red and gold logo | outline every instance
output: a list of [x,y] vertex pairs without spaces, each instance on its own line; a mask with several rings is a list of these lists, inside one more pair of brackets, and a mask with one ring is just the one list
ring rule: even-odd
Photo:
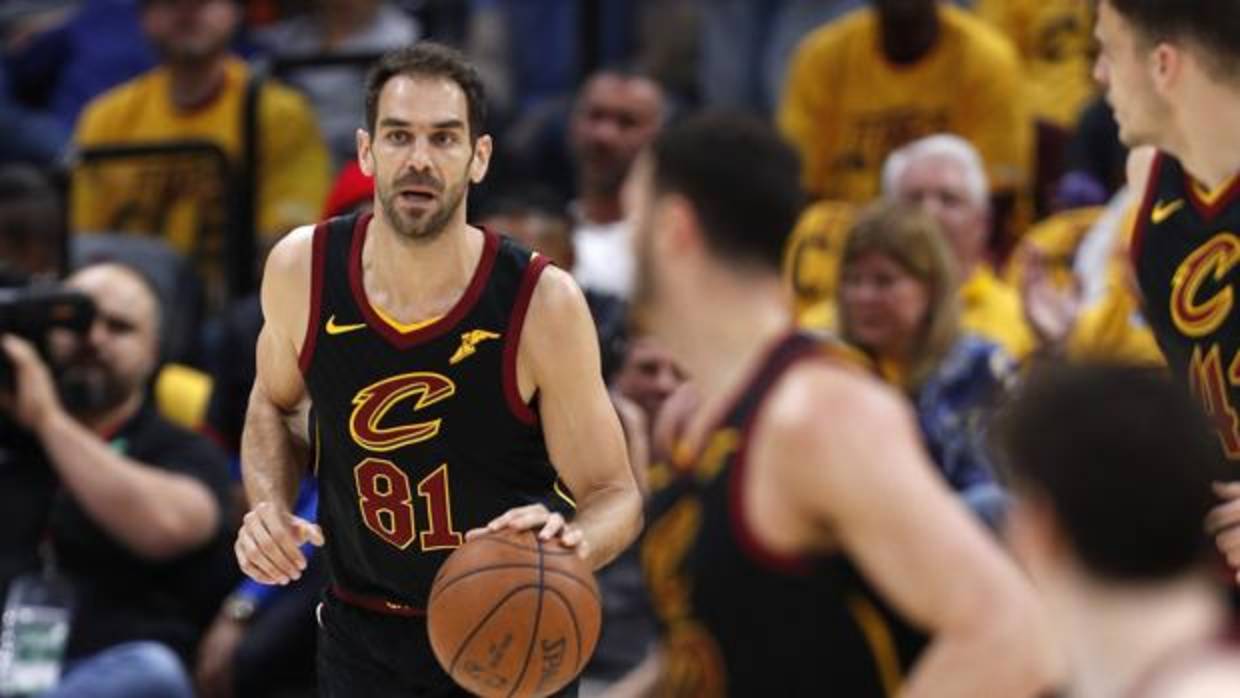
[[354,406],[349,423],[351,437],[362,447],[375,452],[387,452],[434,438],[439,432],[442,419],[433,419],[384,427],[385,418],[398,406],[412,401],[409,408],[414,414],[455,394],[455,383],[445,376],[430,372],[414,372],[387,378],[360,390],[351,401]]
[[1231,233],[1221,233],[1199,247],[1186,257],[1179,266],[1173,278],[1170,305],[1171,316],[1176,327],[1187,336],[1194,339],[1206,336],[1218,329],[1227,318],[1234,305],[1234,293],[1229,284],[1209,295],[1202,294],[1202,289],[1208,278],[1219,284],[1223,283],[1227,276],[1240,260],[1240,238]]

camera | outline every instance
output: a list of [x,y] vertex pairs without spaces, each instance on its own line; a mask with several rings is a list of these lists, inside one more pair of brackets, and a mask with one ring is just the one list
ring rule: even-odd
[[[94,319],[95,307],[90,298],[82,293],[65,289],[55,284],[40,284],[28,286],[0,288],[0,333],[14,334],[31,341],[46,359],[46,341],[49,331],[54,328],[63,328],[82,334],[88,332]],[[0,389],[9,390],[13,389],[13,374],[7,357],[0,356]]]

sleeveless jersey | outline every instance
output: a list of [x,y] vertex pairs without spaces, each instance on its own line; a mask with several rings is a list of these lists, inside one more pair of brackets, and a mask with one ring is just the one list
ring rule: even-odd
[[546,260],[487,230],[481,258],[465,292],[450,313],[428,324],[399,328],[367,301],[363,284],[361,255],[370,217],[353,215],[322,222],[314,232],[310,321],[300,360],[313,406],[315,465],[320,490],[319,514],[332,581],[342,593],[382,597],[393,611],[424,608],[433,577],[445,557],[463,542],[463,533],[514,507],[540,501],[554,508],[556,480],[534,410],[522,401],[517,388],[516,361],[518,342],[529,301]]
[[767,550],[753,536],[740,509],[741,485],[754,419],[766,397],[794,361],[827,356],[823,343],[803,334],[793,334],[779,342],[710,436],[695,461],[679,469],[670,482],[652,497],[641,552],[644,573],[663,635],[664,659],[660,695],[699,698],[726,696],[837,696],[853,698],[894,695],[924,640],[887,608],[843,554],[792,558]]
[[1240,328],[1240,312],[1234,312],[1236,285],[1240,278],[1240,178],[1235,178],[1221,191],[1209,195],[1185,171],[1178,161],[1162,152],[1156,156],[1134,230],[1132,252],[1147,319],[1173,372],[1186,382],[1212,420],[1228,459],[1240,460]]

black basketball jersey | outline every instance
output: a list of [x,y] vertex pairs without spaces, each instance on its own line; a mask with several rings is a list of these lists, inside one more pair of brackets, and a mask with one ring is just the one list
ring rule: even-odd
[[853,698],[894,695],[906,671],[926,641],[893,614],[843,554],[790,558],[765,549],[752,535],[739,508],[747,449],[754,419],[767,395],[795,361],[828,355],[822,341],[794,333],[778,343],[708,439],[694,461],[675,468],[673,479],[652,497],[641,553],[644,574],[662,631],[664,656],[661,696],[703,698],[722,696],[837,696]]
[[518,342],[528,303],[546,260],[487,230],[478,266],[463,296],[447,315],[421,326],[399,327],[365,299],[361,255],[370,215],[353,215],[324,222],[314,231],[311,317],[300,360],[313,406],[316,469],[320,490],[319,518],[325,533],[327,558],[334,585],[343,592],[393,599],[393,607],[423,608],[434,574],[447,555],[463,542],[463,534],[514,507],[540,501],[552,507],[559,491],[535,411],[521,400],[517,387],[516,364]]
[[1156,156],[1134,228],[1132,252],[1146,317],[1173,372],[1187,383],[1213,421],[1226,455],[1233,460],[1240,459],[1240,339],[1240,312],[1234,311],[1236,283],[1240,278],[1240,201],[1240,176],[1214,194],[1208,193],[1185,172],[1178,160],[1161,153]]

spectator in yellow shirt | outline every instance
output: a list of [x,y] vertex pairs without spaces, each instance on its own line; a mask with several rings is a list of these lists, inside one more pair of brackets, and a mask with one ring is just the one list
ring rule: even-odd
[[792,296],[795,316],[799,325],[807,329],[829,331],[835,329],[835,298],[838,286],[839,262],[843,247],[856,214],[856,207],[842,202],[830,201],[818,201],[807,207],[800,217],[786,245],[783,265],[785,282]]
[[894,152],[883,167],[883,189],[887,197],[919,205],[939,222],[954,254],[961,285],[959,291],[962,327],[1000,345],[1014,359],[1021,360],[1035,348],[1034,336],[1026,324],[1019,293],[997,277],[986,259],[990,226],[989,189],[985,170],[977,151],[964,139],[951,135],[935,135],[914,142]]
[[879,193],[881,164],[893,150],[918,138],[941,132],[957,133],[979,147],[996,191],[1007,202],[1027,188],[1032,150],[1032,121],[1023,96],[1021,70],[1013,45],[997,31],[967,11],[931,0],[874,0],[875,7],[859,10],[813,32],[801,43],[792,62],[778,116],[780,128],[802,153],[804,185],[817,197],[866,204]]
[[[235,0],[143,0],[141,10],[142,27],[162,57],[160,66],[99,96],[87,106],[78,123],[74,139],[77,147],[168,143],[194,139],[218,146],[231,161],[233,176],[222,182],[207,159],[181,155],[81,163],[74,172],[71,220],[75,231],[116,231],[163,235],[176,250],[200,260],[209,279],[218,274],[225,231],[231,224],[230,187],[245,184],[237,171],[242,157],[244,101],[250,74],[246,64],[229,52],[229,42],[240,23],[242,10]],[[259,90],[257,117],[257,230],[261,242],[273,240],[293,227],[315,221],[330,183],[329,158],[308,103],[291,89],[268,83]]]
[[1091,76],[1091,54],[1093,21],[1089,3],[1078,0],[979,0],[976,7],[978,15],[992,24],[1012,40],[1019,54],[1028,91],[1031,109],[1036,119],[1045,120],[1065,130],[1073,130],[1081,113],[1098,90]]

